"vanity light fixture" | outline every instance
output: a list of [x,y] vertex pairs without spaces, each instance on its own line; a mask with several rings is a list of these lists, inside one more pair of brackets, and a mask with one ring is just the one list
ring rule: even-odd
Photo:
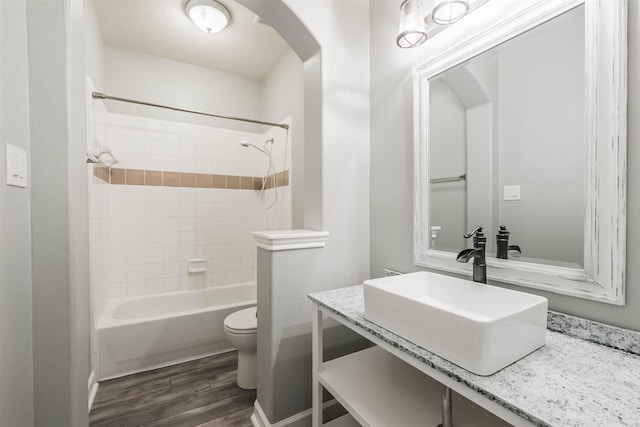
[[432,19],[436,24],[447,25],[457,21],[466,15],[469,10],[469,0],[435,0],[435,4],[432,13]]
[[187,15],[197,27],[203,31],[211,34],[219,32],[226,28],[231,20],[231,14],[228,8],[221,3],[215,0],[188,0],[185,4],[184,8]]
[[402,48],[411,48],[419,46],[427,40],[427,33],[421,6],[421,0],[404,0],[401,5],[401,15],[399,32],[396,41],[398,46]]
[[[404,0],[401,4],[401,12],[399,32],[396,41],[398,46],[402,48],[411,48],[419,46],[428,39],[427,22],[436,24],[442,27],[449,25],[463,18],[473,8],[469,5],[473,0]],[[477,0],[473,3],[476,7],[488,0]]]

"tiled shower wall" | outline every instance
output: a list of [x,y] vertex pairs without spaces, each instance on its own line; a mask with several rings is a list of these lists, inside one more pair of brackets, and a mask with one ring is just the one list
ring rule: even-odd
[[[103,258],[108,260],[108,298],[145,295],[255,281],[256,249],[251,231],[291,228],[291,190],[287,180],[290,162],[290,149],[287,132],[279,127],[260,134],[107,113],[107,134],[101,136],[120,162],[108,175],[103,170],[96,173],[103,179],[93,178],[92,188],[106,186],[109,193],[97,192],[99,200],[108,196],[108,201],[96,205],[108,206],[108,212],[99,212],[108,228],[108,251]],[[260,200],[260,191],[255,189],[267,172],[268,158],[256,149],[240,147],[241,140],[261,146],[269,137],[274,137],[273,155],[279,177],[277,188],[267,189]],[[207,273],[187,274],[187,262],[191,259],[206,259]],[[237,178],[254,177],[253,186],[234,185]],[[278,209],[263,210],[278,192]],[[111,185],[95,184],[104,180],[111,181]]]

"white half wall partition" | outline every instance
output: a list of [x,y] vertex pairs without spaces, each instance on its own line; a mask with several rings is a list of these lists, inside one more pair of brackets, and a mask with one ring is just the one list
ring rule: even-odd
[[[256,410],[252,418],[254,426],[287,425],[310,425],[311,381],[311,315],[308,294],[327,287],[333,282],[327,278],[332,273],[323,265],[327,255],[329,232],[304,230],[288,230],[290,231],[253,232],[258,249],[257,281],[258,319],[258,370]],[[330,358],[367,347],[368,343],[359,338],[351,331],[329,321],[325,328],[325,357]]]

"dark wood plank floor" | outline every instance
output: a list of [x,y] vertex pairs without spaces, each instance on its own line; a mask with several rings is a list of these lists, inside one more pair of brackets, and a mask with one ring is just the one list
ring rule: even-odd
[[101,382],[90,413],[90,427],[116,426],[120,427],[163,426],[196,427],[248,427],[252,425],[249,419],[253,411],[253,406],[256,396],[255,390],[248,391],[239,388],[236,383],[237,352],[233,351],[227,353],[107,381]]

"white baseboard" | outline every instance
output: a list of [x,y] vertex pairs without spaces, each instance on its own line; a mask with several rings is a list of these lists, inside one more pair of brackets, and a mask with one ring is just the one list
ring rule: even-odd
[[88,412],[90,412],[93,402],[97,393],[98,387],[99,385],[97,381],[96,383],[96,378],[95,371],[92,370],[88,380]]
[[[293,423],[312,416],[312,408],[294,415],[286,419],[273,424],[269,422],[257,399],[254,403],[254,411],[250,419],[254,427],[284,427]],[[324,403],[323,409],[326,409],[338,403],[333,399]]]

